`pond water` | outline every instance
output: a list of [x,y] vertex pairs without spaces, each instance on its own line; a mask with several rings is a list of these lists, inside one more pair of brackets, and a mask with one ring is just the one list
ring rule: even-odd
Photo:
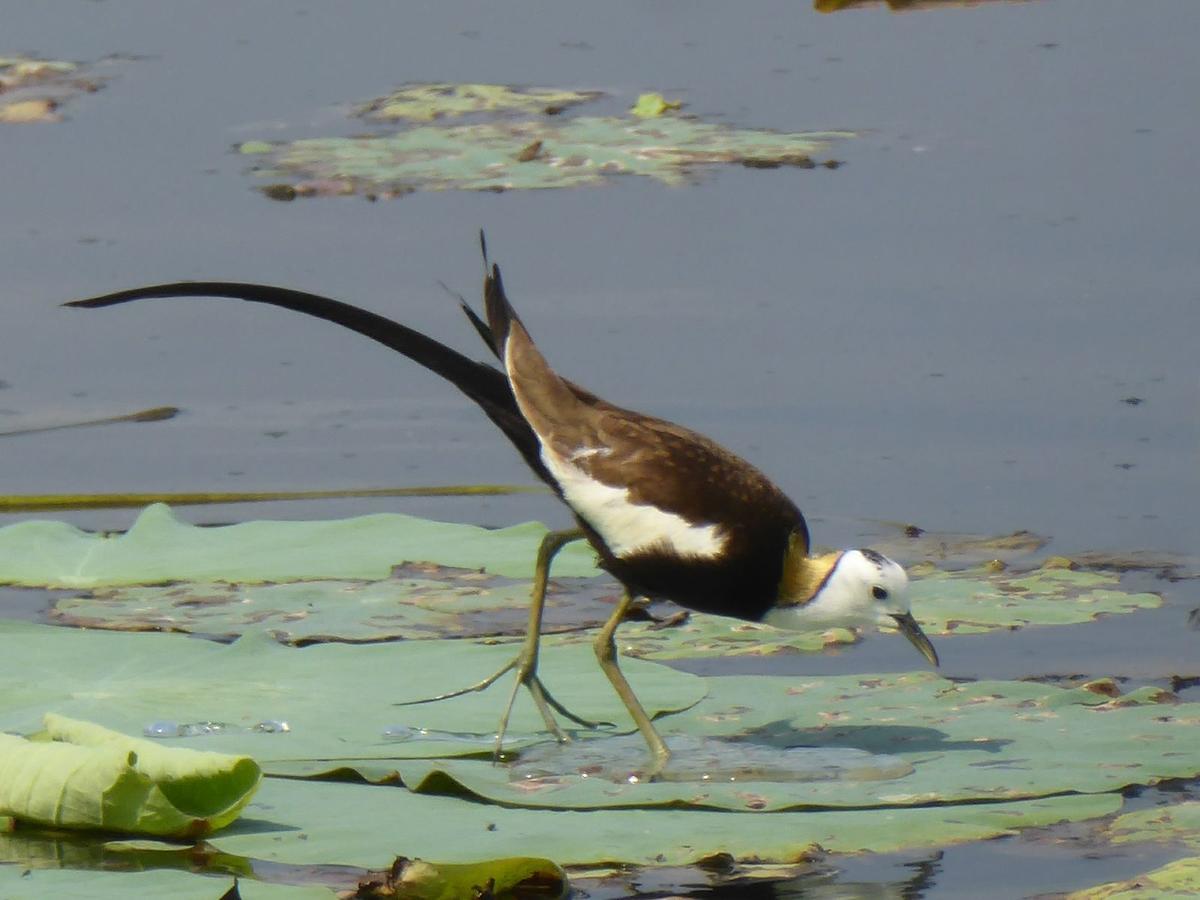
[[[233,2],[7,2],[0,50],[87,61],[122,53],[104,90],[68,103],[63,124],[0,127],[6,177],[0,184],[0,430],[176,405],[184,412],[173,420],[1,438],[0,493],[286,490],[485,482],[527,484],[532,478],[489,422],[449,386],[373,344],[304,318],[223,302],[160,303],[98,313],[58,309],[58,302],[155,281],[210,278],[284,284],[365,305],[474,353],[477,341],[436,281],[473,297],[481,274],[475,232],[484,227],[514,303],[557,369],[612,401],[689,424],[756,462],[800,502],[821,545],[865,541],[883,520],[986,535],[1026,529],[1053,537],[1050,549],[1194,553],[1200,539],[1194,508],[1200,483],[1200,252],[1198,4],[1042,0],[890,13],[882,4],[822,16],[805,3],[622,2],[598,5]],[[602,188],[508,193],[420,193],[377,204],[357,198],[273,202],[261,196],[234,143],[355,132],[347,107],[409,81],[477,81],[601,89],[626,101],[649,89],[685,101],[688,111],[740,126],[860,132],[828,152],[847,164],[835,170],[715,170],[684,189],[627,177]],[[1095,625],[939,642],[947,674],[958,678],[1102,674],[1152,681],[1200,674],[1200,634],[1182,625],[1200,601],[1198,581],[1160,582],[1165,608]],[[547,494],[489,498],[359,499],[185,510],[192,522],[331,517],[386,510],[497,526],[533,518],[561,526],[567,515]],[[911,667],[910,649],[882,639],[827,660],[791,660],[809,671]],[[1041,859],[1025,892],[1068,888],[1145,869],[1088,870]],[[970,851],[950,851],[919,895],[951,896],[971,873]],[[88,527],[125,528],[135,510],[55,514]]]

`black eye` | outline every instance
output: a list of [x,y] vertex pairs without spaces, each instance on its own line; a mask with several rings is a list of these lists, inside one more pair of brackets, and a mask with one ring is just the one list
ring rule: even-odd
[[879,586],[874,586],[872,589],[872,594],[875,599],[881,601],[888,599],[888,594],[887,590]]

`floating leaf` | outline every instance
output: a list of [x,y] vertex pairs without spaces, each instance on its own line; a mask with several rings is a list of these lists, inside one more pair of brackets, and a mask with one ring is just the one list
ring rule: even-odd
[[[326,522],[252,522],[206,529],[182,523],[165,506],[153,505],[143,512],[128,533],[112,537],[88,533],[62,522],[28,521],[0,529],[0,582],[30,586],[79,587],[162,584],[166,587],[113,590],[58,600],[54,615],[69,624],[120,629],[165,629],[234,636],[250,628],[266,628],[287,642],[513,634],[522,630],[527,610],[528,586],[482,575],[527,578],[545,527],[534,523],[493,530],[387,514]],[[976,632],[1025,626],[1086,622],[1099,616],[1161,606],[1158,594],[1122,592],[1118,575],[1048,567],[1024,574],[982,569],[945,573],[927,565],[913,568],[912,607],[930,633]],[[618,633],[624,653],[660,659],[809,652],[858,639],[852,631],[792,632],[727,618],[694,613],[672,626],[630,622]],[[606,618],[609,607],[596,601],[617,588],[609,579],[574,581],[571,576],[597,576],[591,549],[580,541],[567,547],[555,561],[549,617],[556,626],[582,628]],[[407,561],[428,565],[396,570]],[[251,587],[263,582],[307,582]]]
[[543,487],[524,485],[445,485],[439,486],[291,491],[139,493],[12,495],[0,495],[0,512],[24,512],[75,509],[137,508],[160,503],[178,506],[267,502],[364,497],[495,496],[525,493],[548,493]]
[[[512,676],[490,691],[423,706],[396,707],[396,701],[419,699],[482,679],[510,661],[518,650],[515,644],[483,646],[464,641],[416,641],[366,645],[318,644],[303,648],[287,647],[256,631],[227,646],[177,635],[102,633],[0,620],[0,730],[33,733],[47,710],[87,719],[127,734],[189,734],[164,744],[250,756],[266,766],[276,760],[390,759],[463,754],[490,756],[503,697]],[[547,648],[541,659],[543,681],[558,698],[579,714],[634,730],[628,714],[597,665],[591,648]],[[694,704],[706,694],[706,680],[651,663],[628,659],[622,667],[651,715],[677,712]],[[514,710],[506,747],[516,748],[546,741],[545,725],[523,691]]]
[[59,105],[57,101],[47,98],[35,98],[33,99],[6,102],[0,105],[0,123],[16,123],[25,124],[34,123],[57,122],[62,118],[56,113]]
[[[458,567],[478,567],[506,577],[528,576],[545,527],[535,522],[494,530],[465,525],[433,522],[399,514],[382,514],[325,522],[251,522],[205,529],[180,522],[167,507],[157,504],[146,508],[129,531],[116,537],[89,533],[62,522],[28,521],[0,528],[0,583],[61,587],[94,587],[111,585],[214,580],[244,582],[289,581],[317,578],[383,579],[395,566],[407,561],[430,561]],[[596,575],[593,551],[578,542],[565,548],[555,560],[555,575]]]
[[904,532],[900,535],[885,535],[871,540],[870,547],[907,565],[924,561],[937,564],[940,568],[955,569],[999,561],[1005,565],[1029,557],[1045,546],[1049,539],[1023,529],[1006,535],[984,535],[932,532],[910,525],[901,527],[896,525],[896,529]]
[[989,838],[1028,828],[1107,815],[1119,808],[1120,798],[1112,795],[1056,797],[1018,803],[974,804],[949,809],[934,807],[760,814],[707,811],[619,809],[586,811],[508,808],[362,785],[268,779],[244,818],[212,839],[213,846],[228,853],[291,864],[318,862],[378,868],[400,851],[406,855],[448,861],[521,855],[531,848],[565,866],[620,864],[651,866],[685,865],[726,853],[736,861],[794,862],[817,844],[831,852],[893,852]]
[[385,97],[374,100],[357,109],[355,114],[371,120],[402,120],[429,122],[444,118],[457,118],[479,112],[508,112],[557,114],[566,108],[599,98],[604,95],[597,91],[574,91],[545,88],[517,87],[493,84],[468,84],[431,83],[406,85]]
[[925,629],[934,634],[983,632],[1000,628],[1012,628],[1030,625],[1056,625],[1086,622],[1102,615],[1124,613],[1161,607],[1163,598],[1153,593],[1129,593],[1120,591],[1120,578],[1114,574],[1045,567],[1028,573],[990,572],[986,569],[947,573],[926,566],[914,568],[911,595],[912,606]]
[[13,735],[0,734],[0,812],[25,822],[74,829],[93,829],[177,837],[195,837],[209,834],[236,819],[259,785],[262,770],[250,758],[161,746],[88,723],[48,714],[44,720],[49,741],[29,741]]
[[[510,805],[593,808],[599,806],[692,806],[743,810],[841,806],[876,807],[1026,798],[1064,792],[1098,792],[1200,773],[1200,745],[1193,739],[1200,709],[1160,690],[1117,696],[1083,687],[1067,689],[1027,682],[951,683],[932,674],[823,677],[727,677],[704,679],[638,660],[624,660],[628,676],[665,736],[743,741],[781,753],[792,747],[845,748],[900,757],[913,772],[880,780],[753,783],[710,783],[680,755],[678,781],[636,785],[581,778],[567,766],[531,791],[488,762],[453,761],[452,756],[490,756],[503,688],[424,706],[398,707],[392,704],[464,686],[493,672],[514,656],[515,645],[484,646],[465,641],[418,641],[360,646],[320,644],[297,650],[251,634],[228,646],[158,634],[102,634],[8,622],[0,628],[0,650],[9,672],[39,671],[37,680],[8,676],[0,683],[0,728],[33,732],[44,709],[89,717],[129,734],[161,721],[229,724],[174,744],[252,755],[270,774],[273,762],[317,761],[311,772],[345,769],[347,760],[388,760],[409,787],[466,792]],[[633,729],[631,721],[596,664],[590,647],[555,647],[549,638],[542,658],[545,683],[573,712]],[[543,724],[523,694],[514,712],[510,748],[547,743]],[[289,730],[267,733],[252,726],[267,720],[288,722]],[[611,730],[578,733],[579,739],[612,742]],[[195,691],[196,673],[204,673],[205,691]],[[404,761],[443,758],[433,764]]]
[[633,116],[640,118],[655,118],[663,115],[667,112],[681,109],[683,104],[679,101],[667,101],[660,93],[645,93],[640,95],[630,111]]
[[[503,121],[450,126],[426,125],[383,136],[308,139],[276,145],[270,154],[256,154],[255,173],[274,182],[285,182],[292,196],[364,194],[376,197],[399,196],[417,190],[504,190],[572,187],[603,184],[614,175],[641,175],[677,186],[692,181],[703,167],[719,164],[814,167],[812,156],[832,139],[852,136],[846,133],[782,133],[733,127],[679,116],[642,120],[607,117],[579,117],[565,120]],[[525,150],[538,142],[538,152],[531,157]]]
[[1175,861],[1126,881],[1108,883],[1062,895],[1065,900],[1156,900],[1167,897],[1192,897],[1200,895],[1200,857],[1191,857]]
[[1116,844],[1143,842],[1176,842],[1200,850],[1200,801],[1189,801],[1140,810],[1118,816],[1105,830],[1105,838]]
[[[1008,800],[1068,792],[1095,793],[1200,773],[1200,744],[1194,740],[1200,704],[1176,704],[1174,696],[1160,692],[1111,698],[1082,687],[1069,690],[1026,682],[951,683],[930,673],[902,675],[849,676],[806,679],[779,677],[721,677],[707,680],[708,697],[687,711],[660,719],[657,726],[669,742],[675,734],[773,748],[784,756],[790,748],[846,748],[897,757],[910,765],[906,775],[884,770],[824,779],[757,781],[744,774],[733,780],[715,777],[683,755],[673,761],[666,781],[647,784],[583,776],[566,765],[536,778],[517,778],[485,762],[464,760],[397,761],[397,772],[411,789],[445,792],[453,782],[458,791],[506,805],[573,809],[636,805],[772,811],[805,807],[879,807]],[[618,743],[608,737],[588,737],[617,752]],[[644,767],[644,756],[629,768]]]
[[520,897],[531,896],[551,898],[567,896],[567,879],[562,869],[551,860],[531,857],[513,857],[465,864],[436,863],[418,859],[399,858],[390,870],[361,879],[356,897],[399,897],[408,900],[448,900],[481,896],[486,888],[488,897]]

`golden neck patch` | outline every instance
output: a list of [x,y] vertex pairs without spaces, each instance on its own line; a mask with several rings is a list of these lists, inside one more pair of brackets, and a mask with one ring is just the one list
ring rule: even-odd
[[793,532],[789,539],[777,596],[777,606],[802,606],[811,601],[825,583],[845,551],[839,551],[814,557],[807,556],[805,543],[798,533]]

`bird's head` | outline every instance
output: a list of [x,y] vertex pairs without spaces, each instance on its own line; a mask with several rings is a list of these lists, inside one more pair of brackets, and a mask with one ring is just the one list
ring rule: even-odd
[[855,549],[810,559],[809,564],[822,576],[808,596],[781,597],[779,604],[764,617],[766,624],[794,630],[810,630],[815,627],[883,625],[897,628],[929,662],[936,666],[940,663],[936,651],[911,613],[906,572],[898,563],[870,549]]

